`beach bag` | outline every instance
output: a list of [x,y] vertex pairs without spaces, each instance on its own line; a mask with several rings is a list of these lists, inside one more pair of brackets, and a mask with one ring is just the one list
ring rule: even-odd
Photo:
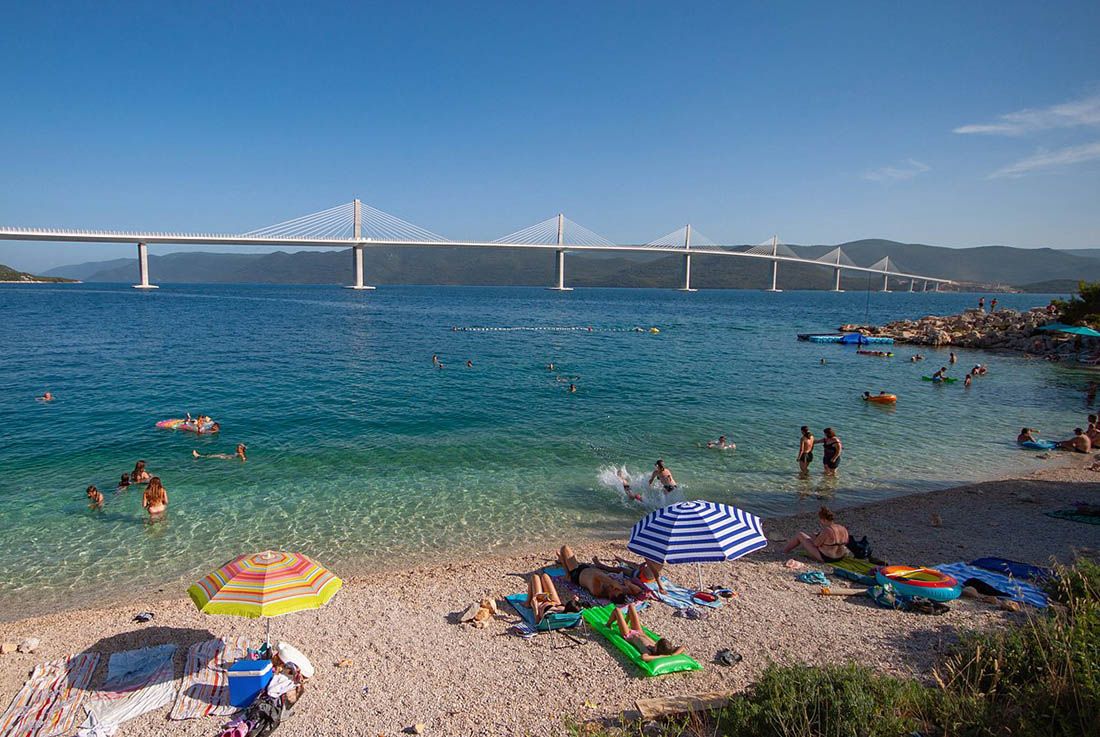
[[847,545],[852,557],[859,559],[868,559],[871,554],[871,547],[867,537],[863,536],[861,540],[856,540],[850,535]]
[[251,724],[251,728],[248,732],[248,737],[266,737],[276,730],[281,722],[283,714],[282,699],[272,699],[263,694],[248,708],[244,719]]

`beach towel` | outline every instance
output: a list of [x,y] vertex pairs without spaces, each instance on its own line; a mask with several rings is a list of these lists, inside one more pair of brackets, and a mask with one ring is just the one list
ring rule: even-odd
[[248,649],[259,647],[259,641],[242,636],[230,641],[214,639],[196,643],[189,648],[182,681],[177,698],[169,716],[170,720],[182,720],[210,716],[230,716],[238,710],[229,704],[228,680],[226,669],[231,663],[247,656]]
[[863,585],[874,586],[877,582],[873,574],[878,567],[866,560],[849,557],[845,557],[841,560],[830,563],[833,568],[833,574]]
[[1063,509],[1050,512],[1044,512],[1046,516],[1095,525],[1100,525],[1100,515],[1086,515],[1077,513],[1075,509]]
[[1008,598],[1040,608],[1048,607],[1048,597],[1039,589],[1030,583],[996,572],[970,565],[963,562],[957,562],[948,564],[932,566],[936,570],[954,577],[962,584],[968,579],[975,578],[991,586],[1002,593]]
[[969,565],[1004,574],[1019,579],[1043,580],[1052,577],[1053,573],[1051,569],[1019,562],[997,557],[985,557],[970,561]]
[[111,737],[123,722],[171,703],[176,692],[177,685],[174,679],[173,657],[176,650],[176,644],[165,644],[158,646],[114,653],[110,656],[106,681],[101,689],[90,694],[85,704],[87,718],[77,731],[78,737]]
[[80,712],[80,707],[87,694],[87,688],[100,657],[97,653],[82,653],[36,666],[29,678],[14,698],[10,706],[0,717],[0,737],[52,737],[56,735],[69,735]]
[[547,631],[575,627],[580,623],[581,617],[579,613],[573,612],[556,612],[548,614],[536,625],[534,612],[525,604],[527,596],[523,592],[505,596],[506,600],[524,620],[530,629],[536,631]]
[[660,594],[656,583],[645,583],[646,587],[653,592],[657,599],[676,609],[683,609],[698,606],[713,608],[721,608],[722,600],[716,597],[715,601],[711,602],[693,598],[697,591],[672,583],[667,577],[662,577],[661,582],[665,589],[665,594]]
[[[609,600],[597,597],[583,587],[574,584],[560,565],[544,569],[544,573],[550,576],[558,591],[567,591],[573,594],[584,607],[602,606],[612,604]],[[645,600],[634,600],[635,607],[640,611],[648,607],[649,602]],[[623,578],[618,575],[619,580]]]
[[[654,676],[683,671],[702,670],[702,666],[690,656],[683,654],[662,657],[652,660],[644,660],[636,648],[622,637],[616,624],[607,625],[614,609],[613,605],[585,609],[582,615],[589,626],[604,637],[648,676]],[[643,630],[647,636],[655,641],[660,640],[660,635],[643,626]]]
[[830,582],[824,573],[815,570],[802,573],[796,576],[796,580],[800,582],[824,586],[828,586]]

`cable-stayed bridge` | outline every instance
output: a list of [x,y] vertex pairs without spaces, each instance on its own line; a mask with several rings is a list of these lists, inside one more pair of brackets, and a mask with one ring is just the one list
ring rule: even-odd
[[148,267],[148,244],[352,248],[352,289],[373,289],[364,282],[364,250],[370,247],[445,247],[553,250],[556,257],[556,279],[551,289],[568,291],[565,280],[565,253],[570,252],[650,252],[682,254],[684,266],[682,290],[691,291],[691,264],[693,255],[763,260],[771,262],[771,283],[768,291],[776,291],[779,264],[794,263],[834,269],[834,291],[839,291],[842,271],[882,275],[882,291],[888,291],[890,278],[906,283],[910,292],[921,281],[921,291],[954,283],[948,279],[904,272],[887,257],[866,267],[857,265],[838,247],[816,259],[802,258],[775,236],[751,248],[718,244],[687,225],[645,244],[617,244],[561,214],[491,241],[452,240],[355,200],[349,203],[240,234],[188,233],[74,229],[0,227],[0,240],[107,243],[133,243],[137,245],[140,282],[133,287],[153,290]]

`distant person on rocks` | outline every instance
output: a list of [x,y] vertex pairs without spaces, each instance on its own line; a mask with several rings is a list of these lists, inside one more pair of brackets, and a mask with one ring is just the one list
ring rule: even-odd
[[978,305],[978,309],[984,313],[985,311],[985,300],[984,296],[979,298]]
[[801,546],[814,560],[824,563],[836,562],[846,557],[849,553],[847,546],[849,539],[848,530],[843,526],[835,522],[835,516],[833,512],[823,505],[819,510],[818,517],[821,530],[817,535],[812,537],[808,534],[800,531],[785,544],[784,552],[789,553]]
[[823,454],[824,476],[836,476],[836,471],[839,465],[843,447],[841,441],[831,426],[824,429],[825,438],[823,441]]
[[655,463],[654,470],[649,479],[648,483],[651,487],[655,479],[659,480],[663,487],[666,494],[670,494],[676,490],[678,485],[670,471],[664,464],[662,459],[658,459]]
[[104,503],[104,495],[93,485],[89,485],[86,490],[86,495],[90,502],[90,506],[94,509],[102,508]]
[[815,439],[808,426],[801,426],[801,435],[797,460],[800,470],[800,475],[804,477],[809,475],[809,466],[813,460],[813,452],[815,445]]
[[990,304],[990,314],[994,313],[997,309],[998,301],[996,298],[993,298]]
[[242,443],[238,443],[235,450],[235,454],[218,453],[212,454],[200,454],[197,450],[193,450],[192,454],[194,458],[206,458],[230,460],[238,459],[242,461],[247,461],[246,454],[247,447]]
[[1068,450],[1080,453],[1087,453],[1091,450],[1092,444],[1082,428],[1079,427],[1074,429],[1074,437],[1067,440],[1058,442],[1058,448]]

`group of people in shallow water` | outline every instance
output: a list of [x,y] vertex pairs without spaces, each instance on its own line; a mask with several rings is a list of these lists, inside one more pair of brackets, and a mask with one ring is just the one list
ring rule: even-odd
[[[824,438],[821,443],[822,447],[823,475],[835,478],[843,450],[843,444],[832,427],[828,427],[823,430]],[[799,465],[800,475],[804,478],[809,475],[809,467],[814,459],[814,452],[817,442],[808,426],[802,426],[797,461]]]
[[[1088,414],[1086,428],[1075,427],[1073,436],[1065,440],[1054,441],[1056,448],[1086,454],[1100,446],[1100,416],[1093,414]],[[1042,442],[1038,436],[1038,429],[1023,426],[1016,440],[1017,444],[1038,443]]]

